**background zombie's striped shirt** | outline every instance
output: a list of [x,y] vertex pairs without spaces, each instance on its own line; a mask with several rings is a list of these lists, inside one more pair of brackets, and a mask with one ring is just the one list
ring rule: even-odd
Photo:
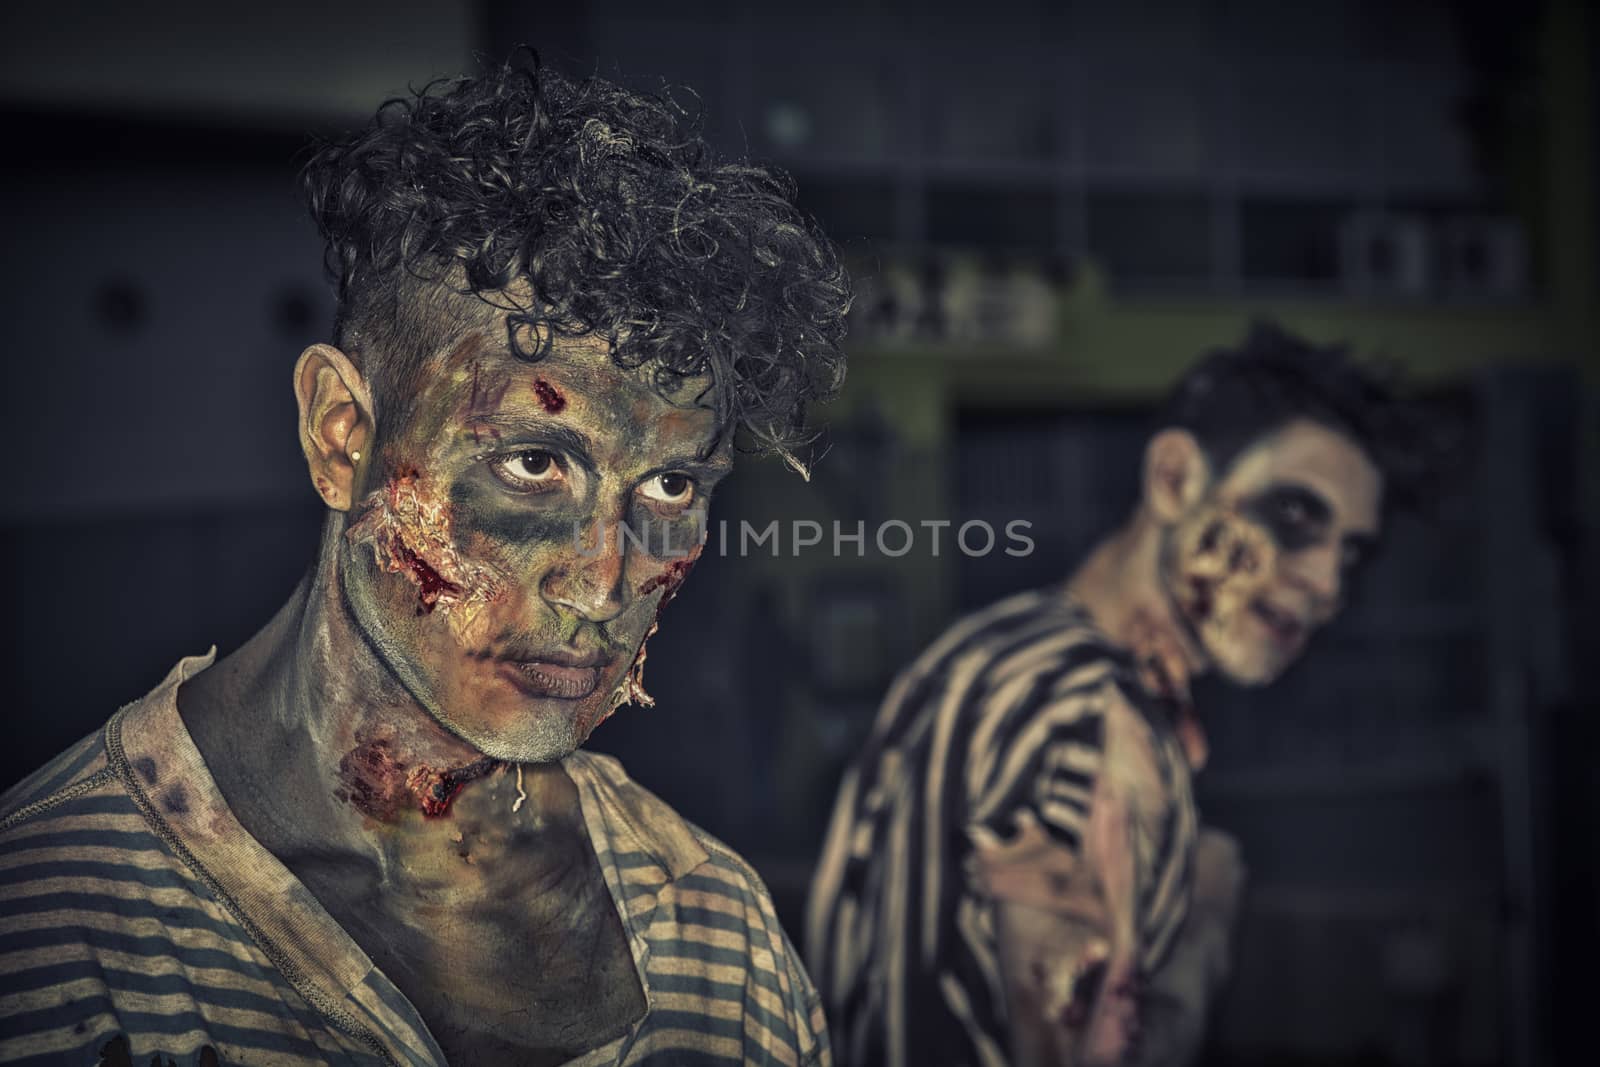
[[812,890],[807,919],[807,958],[824,996],[836,1054],[843,1065],[1004,1064],[1007,1042],[992,908],[968,865],[974,836],[1011,840],[1020,814],[1029,812],[1057,844],[1081,856],[1093,790],[1104,766],[1107,715],[1139,714],[1148,725],[1168,793],[1153,851],[1140,865],[1136,911],[1143,968],[1156,967],[1184,917],[1196,821],[1186,763],[1163,708],[1154,705],[1134,678],[1132,661],[1097,630],[1083,608],[1057,589],[1017,595],[956,624],[895,681],[863,752],[845,776]]
[[[0,1063],[90,1064],[105,1062],[204,1064],[444,1064],[444,1058],[415,1010],[292,874],[248,835],[232,816],[177,715],[175,688],[210,659],[182,661],[151,695],[0,797]],[[600,865],[624,925],[650,1009],[628,1034],[579,1058],[574,1064],[811,1064],[831,1062],[818,999],[781,929],[763,884],[737,856],[626,778],[614,759],[579,752],[567,760]]]

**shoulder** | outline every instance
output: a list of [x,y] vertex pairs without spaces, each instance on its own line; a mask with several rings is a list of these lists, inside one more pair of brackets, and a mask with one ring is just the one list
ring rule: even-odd
[[[638,857],[624,860],[624,866],[635,867],[648,858],[661,880],[663,897],[668,890],[679,900],[696,900],[706,909],[737,916],[755,941],[777,941],[783,937],[769,890],[759,875],[738,853],[710,833],[681,816],[657,796],[628,777],[614,757],[580,752],[567,765],[594,779],[609,809],[608,846],[613,856]],[[788,946],[774,943],[775,956],[784,954]]]
[[141,1033],[133,1021],[151,1000],[152,976],[200,958],[215,967],[213,941],[231,941],[215,932],[225,924],[195,892],[195,886],[155,833],[108,762],[102,735],[97,733],[76,744],[0,797],[0,1001],[6,1035],[0,1042],[0,1062],[29,1056],[94,1059],[94,1051],[119,1034]]
[[1029,632],[1027,640],[995,658],[986,672],[971,734],[963,747],[969,833],[993,839],[1013,839],[1027,823],[1072,853],[1080,849],[1096,797],[1100,795],[1112,744],[1124,745],[1131,724],[1147,722],[1142,707],[1146,699],[1128,653],[1104,635],[1080,606],[1065,600],[1042,617],[1049,621]]
[[969,702],[974,707],[976,723],[967,746],[969,760],[975,767],[1024,757],[1049,759],[1052,745],[1102,748],[1105,717],[1128,706],[1138,686],[1128,653],[1108,638],[1079,604],[1057,593],[1027,604],[1009,617],[1019,623],[982,647]]
[[1048,636],[1071,632],[1087,638],[1093,631],[1088,615],[1060,590],[1047,588],[1018,593],[963,616],[947,627],[914,662],[913,669],[951,663],[978,653],[993,655],[1029,645]]
[[22,921],[27,901],[49,911],[59,910],[64,896],[85,891],[86,886],[125,881],[128,870],[143,866],[138,857],[162,847],[108,762],[101,735],[97,733],[73,746],[0,796],[0,895],[9,905],[0,909],[0,928]]
[[1060,691],[1085,690],[1112,680],[1127,669],[1127,654],[1104,635],[1081,605],[1056,588],[1020,593],[958,620],[903,673],[896,686],[903,692],[919,688],[927,696],[930,689],[945,694],[956,688],[967,690],[977,699],[1009,698],[1013,702],[1036,703]]
[[[750,864],[716,837],[691,823],[693,833],[706,851],[706,860],[677,880],[663,896],[676,942],[674,949],[692,969],[700,965],[705,980],[697,992],[709,1001],[740,1002],[743,1019],[739,1059],[745,1062],[787,1062],[795,1056],[804,1064],[825,1060],[828,1049],[821,999],[779,919],[768,886]],[[716,989],[722,978],[736,980],[741,988]],[[705,1015],[716,1016],[724,1013],[708,1003]]]
[[[119,881],[133,867],[141,866],[136,857],[161,849],[161,843],[108,763],[102,737],[98,734],[82,740],[0,797],[0,893],[14,905],[22,899],[78,890],[87,882]],[[17,919],[14,906],[6,918]]]
[[[174,727],[153,720],[152,713],[160,711],[164,703],[170,703],[179,682],[213,663],[216,651],[214,647],[207,655],[182,658],[153,690],[141,698],[124,705],[99,728],[0,795],[0,835],[5,835],[43,813],[87,796],[121,797],[130,812],[138,811],[123,781],[133,770],[148,778],[150,760],[143,758],[128,759],[121,746],[120,738],[128,730],[145,731],[163,744]],[[170,723],[177,724],[175,704],[171,706]]]
[[[701,1052],[745,1062],[816,1062],[827,1059],[826,1032],[818,996],[779,920],[769,890],[752,866],[715,836],[683,818],[651,792],[631,780],[614,758],[583,752],[567,766],[600,783],[624,825],[607,843],[622,870],[631,902],[639,909],[650,950],[648,965],[652,990],[652,1024],[643,1044],[658,1052]],[[648,867],[640,867],[642,856],[651,857]]]
[[66,801],[110,784],[113,776],[108,763],[102,730],[96,730],[12,786],[0,795],[0,835],[38,814]]
[[[945,754],[965,759],[1011,742],[1015,731],[1025,725],[1031,710],[1051,703],[1064,694],[1087,695],[1123,674],[1124,654],[1097,629],[1084,609],[1059,589],[1042,589],[1015,595],[957,621],[896,678],[880,712],[867,751],[948,737],[952,743],[938,746]],[[1087,711],[1087,702],[1081,699],[1079,711]]]

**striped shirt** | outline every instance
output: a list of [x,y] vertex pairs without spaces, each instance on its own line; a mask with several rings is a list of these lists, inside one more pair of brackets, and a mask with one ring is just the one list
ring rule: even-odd
[[845,775],[812,889],[807,914],[807,959],[822,991],[841,1064],[969,1064],[993,1067],[1007,1062],[1008,1037],[995,934],[994,898],[975,868],[978,847],[1017,842],[1022,828],[1043,829],[1048,852],[1068,870],[1082,858],[1092,798],[1124,778],[1125,747],[1107,760],[1107,737],[1138,737],[1142,765],[1155,767],[1159,799],[1138,798],[1153,828],[1133,850],[1134,936],[1140,968],[1147,974],[1159,963],[1185,915],[1196,821],[1186,760],[1165,711],[1136,683],[1132,660],[1096,629],[1086,611],[1058,589],[1018,595],[957,623],[894,682],[861,755]]
[[[204,1064],[444,1064],[444,1057],[414,1008],[295,877],[243,829],[228,808],[177,714],[176,686],[211,661],[184,659],[148,697],[119,711],[108,724],[0,797],[0,1063],[94,1064],[104,1054],[109,1062]],[[781,929],[764,885],[740,858],[628,779],[614,759],[579,752],[564,763],[578,789],[587,829],[631,949],[649,1010],[625,1035],[570,1062],[577,1064],[818,1064],[831,1062],[818,997]]]

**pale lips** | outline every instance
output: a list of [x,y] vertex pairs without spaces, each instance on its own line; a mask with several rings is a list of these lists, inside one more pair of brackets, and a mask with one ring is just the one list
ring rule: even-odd
[[501,660],[498,671],[521,691],[530,696],[574,700],[589,696],[597,688],[601,672],[601,665],[568,665],[545,660],[532,659],[528,660]]

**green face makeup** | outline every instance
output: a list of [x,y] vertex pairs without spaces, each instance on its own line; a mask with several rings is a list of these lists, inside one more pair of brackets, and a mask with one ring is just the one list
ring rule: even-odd
[[648,370],[620,369],[603,345],[584,339],[559,341],[546,356],[533,364],[484,345],[460,345],[419,394],[407,424],[382,439],[367,494],[351,517],[343,579],[346,598],[369,641],[415,697],[439,722],[494,759],[541,763],[565,757],[622,701],[645,698],[636,670],[661,605],[674,593],[698,551],[711,490],[730,465],[725,449],[716,450],[713,411],[693,403],[707,384],[691,382],[669,398],[660,395]]

